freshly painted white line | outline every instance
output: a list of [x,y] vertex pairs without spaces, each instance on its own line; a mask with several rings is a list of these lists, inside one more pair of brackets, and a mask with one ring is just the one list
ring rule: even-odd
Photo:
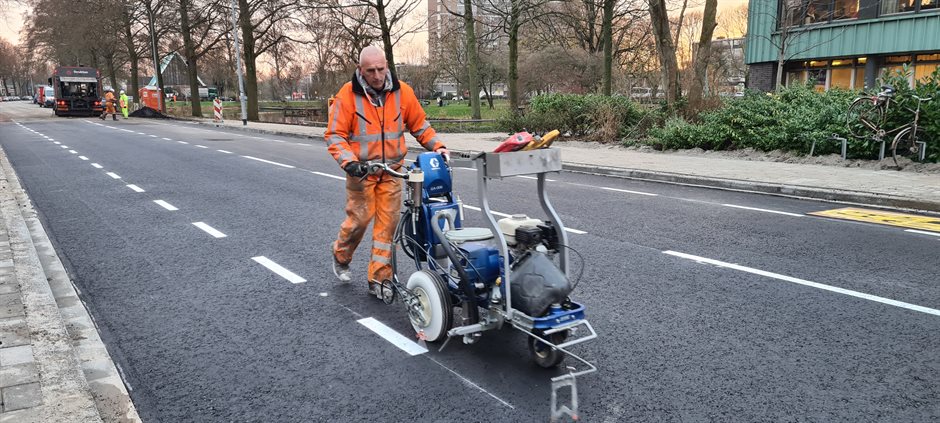
[[81,155],[78,157],[82,160],[86,160],[84,161],[90,160],[85,156],[81,156]]
[[513,405],[484,389],[475,383],[439,362],[431,356],[425,356],[433,362],[437,364],[441,367],[447,370],[459,378],[464,382],[474,388],[480,391],[485,393],[511,409],[516,409]]
[[65,149],[69,149],[70,147],[66,145],[60,145],[60,148]]
[[131,133],[136,132],[131,130],[125,129],[121,129],[121,131],[129,132]]
[[113,172],[107,172],[106,174],[114,179],[121,179],[121,177],[115,173]]
[[175,211],[179,209],[163,200],[154,200],[154,202],[169,211]]
[[919,234],[924,235],[928,235],[933,236],[940,237],[940,233],[924,231],[911,229],[906,229],[905,231],[907,232]]
[[742,206],[731,204],[720,204],[723,206],[754,211],[758,211],[763,212],[778,214],[795,217],[802,217],[805,215],[795,213],[785,212],[773,210],[757,208]]
[[141,132],[135,132],[138,134],[143,135],[147,135],[145,133]]
[[[539,178],[531,176],[523,175],[519,175],[518,177],[520,178],[536,180]],[[552,179],[546,178],[546,181],[552,182],[556,182],[556,180]]]
[[356,321],[369,329],[400,349],[412,356],[428,353],[427,349],[421,346],[380,322],[372,317],[368,317]]
[[61,143],[56,141],[52,143],[55,143],[53,144],[60,145]]
[[182,141],[177,141],[178,143],[183,144],[189,144],[188,142]]
[[659,196],[657,195],[659,194],[636,191],[620,189],[613,188],[607,187],[599,187],[604,190],[626,193],[648,196]]
[[101,165],[96,163],[92,163],[91,165],[96,168],[101,169],[104,167],[102,166]]
[[128,184],[127,187],[139,193],[145,192],[146,191],[139,187],[134,184]]
[[588,233],[584,231],[571,228],[565,228],[566,231],[577,234],[585,234]]
[[68,151],[72,154],[76,154],[78,153],[74,150],[70,150]]
[[158,137],[157,135],[152,135],[152,134],[148,136],[155,138],[159,138]]
[[209,147],[201,145],[195,145],[196,147],[205,149],[209,148]]
[[858,298],[893,306],[933,315],[940,316],[940,310],[930,308],[855,291],[810,281],[730,263],[720,261],[674,251],[663,251],[664,254],[695,261],[701,263],[713,265],[785,281]]
[[172,141],[172,139],[164,137],[162,138],[163,140]]
[[193,225],[211,235],[216,238],[223,238],[227,236],[227,235],[219,231],[214,228],[203,222],[193,222]]
[[258,256],[251,259],[260,264],[294,284],[306,282],[306,279],[304,279],[269,259],[263,256]]
[[48,138],[49,141],[54,141],[54,139],[52,138]]
[[319,295],[322,297],[327,297],[329,294],[326,292],[321,292]]
[[216,151],[221,152],[227,154],[233,154],[232,152],[224,150],[218,150]]
[[322,176],[345,181],[347,179],[344,177],[342,177],[334,175],[321,172],[313,171],[311,171],[311,173]]
[[287,168],[291,168],[291,169],[295,168],[295,166],[284,164],[255,157],[251,156],[243,156],[245,155],[241,156],[241,157],[266,163],[275,165]]

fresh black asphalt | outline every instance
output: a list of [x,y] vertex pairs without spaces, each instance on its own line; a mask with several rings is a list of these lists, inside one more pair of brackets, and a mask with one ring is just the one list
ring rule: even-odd
[[[386,306],[365,294],[366,247],[360,250],[353,265],[358,283],[342,285],[333,280],[327,247],[343,217],[344,182],[310,172],[342,175],[320,141],[240,134],[169,122],[59,119],[23,123],[77,151],[77,155],[14,125],[4,123],[0,140],[99,328],[113,358],[123,368],[140,416],[146,421],[548,421],[549,378],[559,373],[536,368],[528,359],[523,336],[509,329],[485,334],[479,343],[467,346],[454,339],[445,350],[411,357],[355,321],[372,316],[407,337],[414,336],[401,305]],[[702,264],[662,253],[676,251],[932,308],[940,308],[937,268],[940,240],[896,228],[733,208],[725,204],[802,214],[843,205],[568,173],[552,175],[551,199],[567,226],[587,233],[569,235],[570,244],[587,259],[575,299],[585,304],[599,338],[575,349],[599,367],[599,372],[579,378],[581,413],[585,421],[925,421],[939,418],[940,317],[731,269]],[[540,216],[534,180],[509,178],[490,183],[493,210]],[[457,169],[455,185],[464,202],[477,207],[475,171]],[[308,280],[294,285],[250,259],[263,255]],[[228,235],[217,240],[191,224],[202,221]],[[480,225],[480,212],[466,210],[468,223]],[[296,167],[291,169],[242,157],[247,155]],[[168,212],[152,201],[164,200],[180,209]],[[658,194],[651,196],[606,190],[601,187]],[[147,192],[136,193],[124,185],[133,183]]]

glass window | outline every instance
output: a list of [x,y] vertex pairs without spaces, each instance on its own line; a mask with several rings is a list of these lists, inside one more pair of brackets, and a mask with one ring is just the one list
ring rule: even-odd
[[855,68],[856,73],[854,87],[854,89],[865,89],[865,68]]
[[936,0],[921,0],[920,9],[921,10],[930,9],[934,9],[940,7],[940,1]]
[[892,56],[886,57],[885,62],[888,63],[909,63],[911,60],[911,56],[907,55],[905,56]]
[[907,12],[914,11],[916,5],[915,0],[883,0],[882,5],[881,14],[886,14]]
[[831,71],[830,89],[834,88],[851,89],[852,87],[852,76],[853,68],[833,68]]
[[919,62],[926,61],[940,61],[940,54],[931,54],[927,55],[917,55],[915,59]]
[[804,20],[804,24],[808,24],[824,22],[828,22],[832,14],[831,5],[831,0],[809,0]]
[[803,23],[802,17],[804,9],[801,0],[785,0],[780,3],[782,9],[780,14],[784,17],[783,21],[786,28],[802,25]]
[[914,68],[914,77],[915,81],[923,81],[933,73],[938,67],[938,63],[926,63],[924,64],[917,64]]
[[859,0],[835,0],[834,5],[834,14],[833,19],[853,19],[858,17],[859,4]]
[[799,84],[804,82],[806,77],[805,71],[792,71],[787,73],[786,84],[787,86],[791,86]]
[[807,73],[807,77],[809,81],[814,81],[814,89],[817,91],[825,91],[826,87],[827,75],[827,69],[810,69]]

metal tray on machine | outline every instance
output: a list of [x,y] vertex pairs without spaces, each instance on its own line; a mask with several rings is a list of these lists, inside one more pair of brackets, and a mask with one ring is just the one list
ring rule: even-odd
[[488,178],[501,178],[522,175],[562,171],[561,151],[557,148],[546,148],[536,150],[495,153],[489,152],[485,153],[486,170],[484,175]]

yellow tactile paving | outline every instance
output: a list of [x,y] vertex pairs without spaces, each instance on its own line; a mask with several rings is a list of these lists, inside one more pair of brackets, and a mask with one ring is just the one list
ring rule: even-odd
[[818,216],[888,225],[929,231],[940,232],[940,217],[935,217],[874,210],[848,207],[809,213],[807,214]]

